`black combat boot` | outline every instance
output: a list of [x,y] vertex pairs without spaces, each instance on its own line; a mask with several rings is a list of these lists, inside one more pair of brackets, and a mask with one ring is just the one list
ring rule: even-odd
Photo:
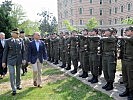
[[81,77],[85,74],[85,71],[82,71],[84,72],[80,75],[78,76]]
[[57,59],[53,64],[57,65],[58,64],[59,64]]
[[109,85],[109,82],[107,82],[106,85],[103,86],[102,89],[106,89]]
[[50,62],[53,63],[54,61],[53,57]]
[[113,82],[109,82],[109,84],[107,88],[104,90],[109,91],[113,89]]
[[128,100],[133,100],[133,90],[131,91],[129,91],[129,95],[127,99]]
[[71,74],[76,74],[77,73],[77,69],[75,69],[71,71]]
[[71,65],[69,63],[65,69],[68,70],[70,70],[71,69]]
[[84,75],[83,73],[82,78],[87,78],[88,76],[88,72],[84,72]]
[[97,83],[98,81],[98,76],[94,76],[93,80],[91,81],[92,85],[93,83]]
[[120,97],[124,97],[129,96],[129,89],[127,87],[126,89],[123,93],[119,94]]
[[88,80],[88,82],[91,82],[94,78],[94,74],[91,79]]
[[66,64],[63,64],[59,67],[64,68],[66,67]]

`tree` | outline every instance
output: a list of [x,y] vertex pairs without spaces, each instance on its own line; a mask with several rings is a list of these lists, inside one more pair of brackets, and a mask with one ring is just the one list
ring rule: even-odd
[[64,20],[63,23],[66,27],[68,31],[72,31],[77,29],[76,28],[69,24],[71,23],[67,20]]
[[26,34],[27,35],[31,35],[35,32],[41,31],[39,29],[39,23],[38,22],[34,22],[30,20],[25,20],[27,21],[21,22],[23,23],[19,25],[19,29],[22,30],[24,30]]
[[[42,34],[47,33],[51,33],[56,31],[57,29],[57,22],[55,17],[51,15],[53,14],[48,12],[50,11],[43,11],[40,13],[37,14],[43,18],[40,20],[40,25],[39,29],[40,29]],[[51,21],[51,19],[52,19],[52,20]]]
[[88,30],[92,30],[92,29],[97,27],[98,26],[98,22],[97,22],[96,18],[93,18],[89,19],[86,25],[86,26]]
[[133,25],[133,18],[128,18],[124,20],[123,19],[122,23],[130,25]]
[[12,20],[12,16],[11,18],[10,13],[12,9],[12,5],[13,5],[11,1],[6,0],[4,3],[3,1],[0,7],[0,31],[4,32],[7,39],[8,38],[10,37],[10,32],[12,29],[14,25],[13,26]]
[[58,24],[57,25],[56,17],[53,17],[53,18],[50,25],[51,31],[52,32],[57,32],[57,28]]
[[12,10],[10,14],[12,18],[12,22],[14,23],[14,27],[18,27],[19,25],[20,24],[24,21],[26,17],[26,13],[24,11],[22,6],[18,4],[14,4],[12,8]]

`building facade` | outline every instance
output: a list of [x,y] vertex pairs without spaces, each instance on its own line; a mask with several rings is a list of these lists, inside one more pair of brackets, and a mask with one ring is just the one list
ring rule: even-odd
[[59,31],[63,31],[67,29],[66,28],[63,23],[64,20],[68,20],[69,21],[71,25],[75,26],[76,28],[80,30],[84,28],[85,26],[85,25],[89,19],[95,17],[98,22],[99,23],[98,28],[103,28],[103,29],[111,27],[113,27],[117,28],[119,35],[123,29],[123,28],[128,27],[124,24],[122,24],[122,20],[129,18],[133,18],[133,0],[58,0],[58,29]]

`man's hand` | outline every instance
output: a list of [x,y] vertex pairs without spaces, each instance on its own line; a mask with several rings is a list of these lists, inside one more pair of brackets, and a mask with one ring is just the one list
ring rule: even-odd
[[22,64],[26,65],[24,64],[26,64],[26,60],[22,60]]
[[28,62],[29,66],[31,63],[32,62]]
[[2,63],[2,67],[5,68],[6,67],[6,63]]

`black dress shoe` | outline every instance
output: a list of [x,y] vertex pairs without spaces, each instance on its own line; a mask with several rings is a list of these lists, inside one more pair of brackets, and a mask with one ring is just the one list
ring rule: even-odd
[[16,95],[16,91],[13,91],[12,94],[13,96]]
[[36,87],[43,88],[41,87],[43,86],[39,85]]
[[19,90],[23,89],[21,87],[17,87],[18,91]]
[[120,97],[124,97],[129,96],[129,89],[126,89],[123,93],[119,94]]
[[33,83],[34,86],[37,86],[37,82],[35,80]]
[[73,70],[72,69],[71,74],[76,74],[77,72],[77,70]]

